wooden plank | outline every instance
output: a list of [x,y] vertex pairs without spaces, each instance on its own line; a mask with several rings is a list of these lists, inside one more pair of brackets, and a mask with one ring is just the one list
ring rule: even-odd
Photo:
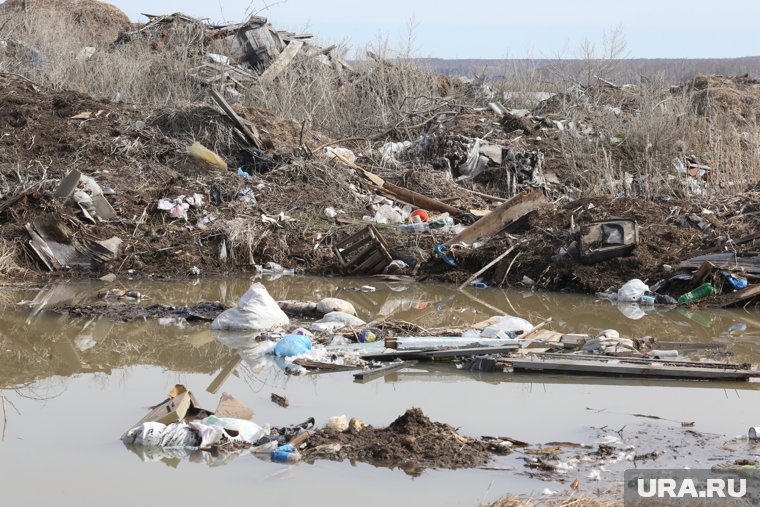
[[420,350],[427,351],[472,348],[500,347],[510,345],[514,345],[516,349],[520,344],[516,341],[506,339],[494,338],[469,337],[455,336],[427,336],[423,337],[407,336],[389,338],[385,340],[385,347],[402,351],[415,350]]
[[686,260],[680,263],[677,267],[687,269],[697,269],[701,267],[705,261],[711,262],[717,269],[726,270],[741,270],[747,273],[760,274],[760,253],[754,252],[749,252],[745,253],[726,253],[705,255]]
[[410,361],[403,361],[399,363],[359,372],[354,374],[355,381],[368,382],[387,375],[388,374],[399,370],[405,368],[416,365],[417,361],[412,360]]
[[235,370],[242,360],[240,356],[236,355],[228,361],[217,376],[212,381],[207,388],[207,393],[216,394],[221,386],[224,384],[229,377]]
[[492,237],[514,222],[531,212],[539,209],[547,203],[546,199],[541,191],[537,190],[529,193],[523,193],[504,203],[488,215],[482,218],[448,241],[447,245],[462,243],[470,245],[484,237]]
[[264,70],[260,77],[263,83],[268,84],[272,82],[287,68],[304,45],[303,41],[297,40],[292,40],[276,58],[269,67]]
[[246,140],[258,149],[263,149],[264,145],[256,128],[252,125],[250,130],[248,127],[227,102],[216,90],[210,89],[209,93],[212,98],[228,116],[242,134]]
[[342,162],[346,165],[360,172],[370,181],[375,185],[382,188],[385,182],[382,178],[367,170],[355,163],[349,160],[340,154],[336,152],[331,152],[331,155]]
[[104,220],[111,220],[117,216],[116,212],[105,197],[101,194],[97,194],[92,196],[92,201],[95,211],[96,215],[100,218]]
[[81,176],[81,172],[77,170],[72,170],[62,179],[59,185],[53,195],[58,198],[68,198],[73,193],[77,186],[80,180]]
[[657,364],[706,368],[729,369],[743,369],[743,365],[735,363],[711,362],[701,362],[685,360],[661,359],[638,357],[614,357],[602,355],[590,354],[578,354],[556,353],[547,353],[543,354],[537,354],[533,357],[540,359],[576,360],[606,362],[613,361],[618,362],[636,364]]
[[389,353],[384,353],[365,355],[360,357],[365,360],[384,361],[392,361],[396,359],[403,359],[432,360],[438,358],[444,358],[465,357],[481,355],[500,354],[513,351],[519,348],[518,344],[495,347],[485,347],[463,348],[443,350],[428,350],[406,351],[400,351]]
[[455,207],[411,190],[385,182],[380,189],[381,192],[390,194],[394,197],[415,207],[424,209],[428,211],[446,212],[453,216],[459,215],[464,211]]
[[758,376],[758,372],[745,370],[701,368],[635,364],[621,362],[614,364],[590,361],[547,360],[535,359],[520,360],[508,359],[514,371],[524,371],[592,375],[631,376],[653,378],[664,378],[698,380],[741,380],[745,381],[752,377]]
[[304,431],[291,439],[288,443],[297,449],[300,445],[310,438],[311,434],[309,431]]
[[694,343],[690,342],[664,341],[657,340],[655,344],[658,348],[666,350],[694,350],[727,348],[729,344],[723,343],[712,343],[698,342]]
[[338,365],[338,364],[322,362],[305,359],[295,359],[293,363],[306,369],[314,373],[321,373],[340,372],[357,370],[360,367],[348,365]]
[[413,191],[387,182],[377,175],[350,161],[338,153],[332,152],[333,157],[361,173],[378,188],[374,189],[411,205],[431,211],[447,212],[453,215],[458,215],[462,213],[461,209],[455,207]]

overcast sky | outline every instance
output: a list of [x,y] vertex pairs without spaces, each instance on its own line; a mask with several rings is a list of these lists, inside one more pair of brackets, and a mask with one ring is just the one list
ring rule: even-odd
[[704,0],[541,0],[537,1],[481,0],[267,0],[109,0],[136,21],[145,20],[139,13],[164,14],[177,11],[215,21],[240,21],[253,11],[268,17],[277,28],[295,31],[309,30],[325,43],[348,41],[358,47],[377,40],[381,33],[396,47],[405,36],[410,20],[414,20],[416,56],[450,58],[555,57],[560,53],[566,57],[576,56],[579,42],[586,38],[601,45],[604,32],[621,25],[628,44],[628,57],[661,58],[734,57],[760,55],[760,2],[753,0],[722,0],[717,2]]

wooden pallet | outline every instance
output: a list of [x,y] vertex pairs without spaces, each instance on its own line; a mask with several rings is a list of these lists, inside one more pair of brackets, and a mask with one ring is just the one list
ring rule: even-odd
[[333,246],[333,252],[340,264],[341,268],[345,274],[350,276],[363,275],[373,275],[381,273],[392,261],[386,242],[374,227],[370,225],[361,231],[345,239]]

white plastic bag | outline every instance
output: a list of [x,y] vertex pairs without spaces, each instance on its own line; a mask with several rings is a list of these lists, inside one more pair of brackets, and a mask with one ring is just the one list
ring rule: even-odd
[[211,324],[211,330],[227,330],[244,331],[248,330],[261,331],[266,331],[289,325],[289,318],[279,307],[277,303],[269,294],[264,286],[259,283],[254,283],[239,301],[238,306],[227,310],[218,316]]
[[645,292],[649,291],[649,287],[640,280],[638,279],[632,279],[621,287],[618,292],[618,301],[625,302],[639,302]]
[[184,422],[179,422],[166,425],[156,422],[147,422],[130,430],[122,439],[124,443],[134,445],[140,447],[197,447],[201,442],[201,436],[194,429]]
[[528,321],[518,317],[508,316],[504,316],[499,318],[496,322],[484,328],[480,334],[481,337],[486,338],[496,337],[501,332],[507,332],[511,331],[515,332],[522,331],[523,334],[528,332],[533,329],[534,326]]
[[323,315],[325,315],[331,312],[341,312],[356,316],[356,311],[354,307],[350,302],[336,298],[323,298],[317,305],[317,311]]
[[338,432],[344,432],[348,430],[349,426],[349,421],[346,415],[342,415],[338,416],[329,417],[324,428],[334,430]]
[[323,318],[313,323],[311,329],[316,332],[333,332],[346,327],[358,327],[366,325],[364,321],[350,314],[342,312],[331,312],[326,314]]
[[156,422],[146,422],[141,425],[131,429],[126,434],[122,439],[123,443],[139,446],[154,447],[158,445],[161,439],[161,436],[166,428],[166,425]]
[[[263,428],[251,421],[241,419],[227,418],[221,418],[214,416],[209,416],[201,421],[203,425],[220,428],[225,431],[226,438],[232,441],[244,441],[253,444],[263,436],[269,433],[269,428]],[[236,433],[234,436],[230,433]]]

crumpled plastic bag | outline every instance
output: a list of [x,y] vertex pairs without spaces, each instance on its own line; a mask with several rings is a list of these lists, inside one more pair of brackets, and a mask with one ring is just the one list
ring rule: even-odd
[[256,331],[266,331],[289,325],[289,318],[279,307],[277,303],[269,294],[265,287],[260,283],[253,283],[249,289],[240,300],[237,306],[221,313],[211,324],[211,330]]
[[342,312],[331,312],[326,314],[323,318],[313,323],[311,329],[316,332],[333,332],[346,327],[358,327],[366,325],[364,321],[350,314]]
[[290,335],[285,335],[275,346],[273,350],[274,355],[282,357],[287,357],[301,355],[312,349],[312,343],[308,336],[297,334]]
[[487,338],[495,337],[501,332],[515,332],[522,331],[523,334],[532,330],[534,326],[528,321],[519,317],[509,316],[498,317],[496,322],[484,328],[480,333],[480,337]]
[[191,426],[183,422],[179,422],[166,425],[156,422],[147,422],[128,431],[122,440],[124,443],[137,446],[154,447],[197,447],[201,442],[201,437]]
[[638,279],[632,279],[624,284],[618,291],[618,301],[625,302],[639,302],[641,298],[650,288],[645,283]]
[[334,298],[324,298],[318,303],[316,308],[319,313],[325,315],[331,312],[341,312],[356,316],[356,311],[353,305],[349,302],[342,299]]
[[221,418],[214,416],[209,416],[200,421],[201,424],[223,430],[225,438],[231,441],[246,442],[253,444],[262,437],[268,434],[270,430],[268,426],[263,428],[251,421],[241,419],[227,418]]

